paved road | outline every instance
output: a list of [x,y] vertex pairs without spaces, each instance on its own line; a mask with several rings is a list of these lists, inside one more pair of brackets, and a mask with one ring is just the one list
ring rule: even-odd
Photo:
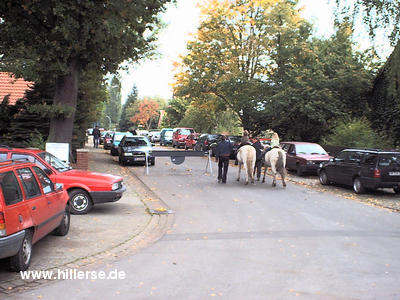
[[126,272],[126,280],[63,280],[19,296],[14,299],[72,299],[99,299],[204,299],[217,297],[228,299],[400,299],[400,262],[398,255],[400,248],[400,215],[337,196],[290,183],[284,190],[279,182],[277,188],[271,188],[269,177],[267,184],[245,185],[234,180],[236,169],[230,169],[227,185],[217,184],[214,176],[204,174],[206,160],[198,158],[187,159],[181,166],[172,165],[168,158],[158,158],[155,167],[150,168],[150,175],[146,176],[142,167],[128,167],[175,211],[175,224],[161,240],[141,252],[102,267],[96,270],[117,270]]

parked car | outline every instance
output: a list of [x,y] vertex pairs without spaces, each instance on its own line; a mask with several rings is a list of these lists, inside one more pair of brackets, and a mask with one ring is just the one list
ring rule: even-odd
[[210,148],[211,144],[216,143],[221,135],[222,134],[202,134],[198,139],[195,146],[195,150],[198,151],[206,151],[210,150]]
[[109,134],[105,135],[103,143],[103,148],[106,150],[110,150],[111,148],[112,143],[112,139],[114,132],[110,131]]
[[332,183],[342,184],[352,186],[354,191],[359,194],[365,192],[369,189],[374,190],[380,188],[393,188],[395,193],[400,193],[400,152],[394,151],[371,150],[345,149],[339,153],[336,157],[320,164],[318,171],[320,183],[324,185]]
[[191,134],[195,133],[195,132],[193,128],[176,128],[173,130],[172,141],[172,146],[177,148],[184,147],[185,145],[185,140],[188,135]]
[[317,170],[321,162],[329,161],[330,158],[332,158],[320,145],[315,143],[299,142],[280,142],[282,149],[286,151],[286,165],[287,169],[291,170],[295,170],[298,176],[301,176],[306,173],[312,173],[317,174]]
[[160,131],[150,131],[149,136],[148,136],[150,140],[152,143],[159,142],[160,142]]
[[149,131],[147,130],[142,129],[140,130],[138,129],[137,131],[136,129],[137,135],[146,136],[150,135],[149,134]]
[[123,177],[94,172],[73,169],[58,158],[51,154],[42,150],[34,149],[21,149],[2,146],[0,148],[0,161],[9,160],[18,160],[25,159],[38,165],[50,178],[56,184],[63,184],[64,188],[68,193],[70,200],[70,205],[71,213],[76,214],[87,214],[95,204],[118,201],[122,196],[126,189],[123,183]]
[[197,140],[198,139],[197,134],[189,134],[185,139],[185,147],[184,145],[185,150],[192,149],[194,150]]
[[70,216],[69,201],[68,193],[61,186],[57,188],[44,171],[33,163],[26,161],[15,161],[9,160],[0,163],[0,255],[0,259],[9,258],[10,269],[17,272],[27,270],[30,264],[32,253],[32,245],[53,231],[56,235],[63,236],[67,235],[70,225]]
[[114,132],[114,135],[113,133],[110,149],[110,154],[113,156],[117,156],[118,154],[118,147],[120,142],[124,136],[131,136],[129,137],[135,136],[130,132]]
[[147,137],[139,136],[127,137],[129,136],[124,136],[120,143],[118,148],[119,158],[119,162],[121,165],[134,164],[136,163],[145,164],[146,160],[146,152],[148,156],[148,161],[150,165],[155,165],[155,158],[152,154],[152,145],[149,141]]
[[112,132],[110,131],[103,131],[100,136],[99,143],[100,144],[104,144],[106,137],[110,137],[111,139]]
[[172,144],[172,139],[173,129],[171,128],[163,128],[160,133],[160,146],[165,145]]

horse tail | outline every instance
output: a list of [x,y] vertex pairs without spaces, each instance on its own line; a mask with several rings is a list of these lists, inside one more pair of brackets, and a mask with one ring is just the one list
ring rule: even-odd
[[277,170],[282,169],[284,169],[285,168],[284,163],[284,158],[282,152],[283,151],[278,151],[278,159],[276,163],[276,168]]

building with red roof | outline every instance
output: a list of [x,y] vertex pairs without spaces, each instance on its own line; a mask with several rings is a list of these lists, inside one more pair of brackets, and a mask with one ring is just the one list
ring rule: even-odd
[[26,81],[22,78],[16,78],[12,73],[4,72],[0,72],[0,103],[2,102],[5,96],[9,95],[9,104],[14,105],[18,99],[24,98],[26,91],[31,89],[31,86],[35,83]]

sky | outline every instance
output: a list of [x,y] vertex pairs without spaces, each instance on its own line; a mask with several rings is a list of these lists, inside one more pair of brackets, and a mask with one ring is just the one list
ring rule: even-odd
[[[122,98],[122,103],[124,103],[133,86],[136,85],[139,93],[139,98],[148,97],[159,97],[167,99],[172,98],[173,67],[173,63],[179,60],[180,55],[186,54],[186,44],[189,39],[191,34],[195,33],[199,24],[200,9],[196,6],[197,0],[177,0],[177,4],[170,4],[162,18],[166,24],[166,28],[161,31],[158,42],[159,46],[158,51],[160,54],[156,60],[145,60],[133,66],[130,66],[128,72],[120,71],[122,88],[121,92]],[[336,2],[332,0],[299,0],[299,7],[303,8],[302,13],[303,17],[313,23],[316,36],[328,37],[334,33],[333,26],[333,8]],[[357,34],[360,41],[360,47],[368,47],[369,41],[362,37],[366,32]],[[389,55],[392,50],[383,45],[384,50],[382,50],[384,56]],[[378,43],[383,43],[383,41],[378,41]]]

